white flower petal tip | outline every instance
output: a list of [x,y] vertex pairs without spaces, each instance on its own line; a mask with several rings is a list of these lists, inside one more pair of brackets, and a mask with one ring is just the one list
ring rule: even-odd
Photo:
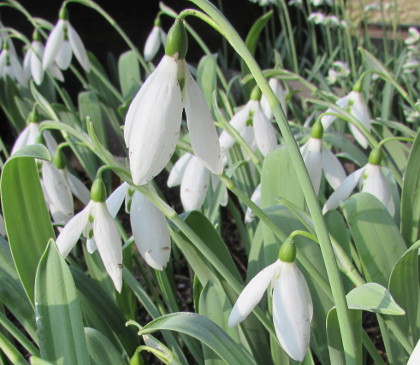
[[407,365],[416,365],[420,364],[420,340],[419,340],[416,345],[407,363]]
[[228,321],[229,327],[232,327],[242,322],[251,312],[259,302],[273,279],[280,270],[282,263],[278,260],[262,270],[248,283],[238,298],[230,314]]
[[146,42],[144,48],[144,58],[146,62],[148,62],[152,60],[156,55],[158,51],[161,44],[163,44],[164,33],[160,27],[155,25],[152,29],[146,40]]
[[313,307],[309,289],[302,274],[294,263],[283,263],[281,273],[279,278],[276,282],[273,294],[273,317],[276,334],[282,347],[289,356],[294,360],[302,362],[309,346],[310,336],[310,325],[313,314]]
[[42,61],[43,69],[46,70],[54,63],[64,41],[64,33],[65,23],[63,20],[59,20],[51,32],[48,38],[46,43],[45,50]]
[[[251,197],[251,201],[257,205],[258,206],[262,205],[261,204],[261,184],[259,184],[256,188]],[[253,221],[255,217],[255,216],[251,209],[249,208],[248,207],[245,216],[245,223],[249,223]]]

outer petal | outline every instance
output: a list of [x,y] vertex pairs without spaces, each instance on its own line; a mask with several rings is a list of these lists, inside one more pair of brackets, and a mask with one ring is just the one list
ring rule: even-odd
[[[352,91],[350,94],[351,100],[353,103],[350,113],[362,124],[369,130],[371,128],[369,111],[366,104],[363,99],[362,94],[358,92]],[[350,123],[350,129],[353,135],[360,145],[364,148],[368,148],[368,142],[365,136],[361,133],[357,127]]]
[[361,178],[366,166],[365,166],[355,171],[345,178],[342,183],[334,192],[329,198],[325,204],[323,208],[323,214],[330,210],[338,207],[341,202],[348,198],[351,193],[354,189]]
[[83,204],[88,204],[88,203],[90,199],[90,192],[86,187],[77,177],[66,171],[64,171],[71,191],[75,197],[76,196]]
[[66,40],[65,39],[62,43],[60,48],[56,56],[55,60],[60,69],[65,70],[68,68],[71,62],[72,56],[72,50],[70,42]]
[[306,145],[305,153],[303,156],[305,164],[308,170],[309,175],[311,179],[312,184],[316,193],[318,193],[320,186],[322,174],[322,163],[321,156],[322,140],[311,137],[308,141]]
[[132,202],[131,208],[130,219],[135,241],[140,253],[149,266],[157,270],[164,270],[170,258],[171,244],[167,223],[163,213],[154,206],[144,195],[137,191],[135,191]]
[[148,62],[152,60],[155,56],[158,51],[161,44],[161,38],[160,31],[161,33],[161,28],[157,26],[153,26],[152,30],[148,36],[144,47],[144,58],[146,62]]
[[209,170],[218,175],[223,172],[223,164],[221,156],[221,149],[216,128],[213,122],[208,105],[201,90],[191,75],[184,61],[185,71],[185,85],[183,91],[183,96],[187,122],[192,147],[195,154]]
[[25,127],[19,135],[15,142],[15,143],[12,149],[11,154],[12,155],[27,145],[28,145],[28,141],[30,133],[30,130],[29,125]]
[[208,188],[210,181],[210,172],[203,165],[200,160],[193,155],[185,170],[181,185],[181,201],[185,210],[187,211],[200,209],[205,199]]
[[182,179],[186,168],[189,162],[193,156],[189,153],[186,153],[180,157],[177,162],[173,166],[168,178],[167,185],[169,187],[173,187],[181,184]]
[[[231,126],[234,128],[242,135],[241,130],[248,129],[252,130],[252,126],[247,126],[247,122],[249,118],[250,110],[250,103],[248,103],[234,115],[230,122]],[[219,140],[221,147],[222,151],[226,151],[235,144],[235,139],[225,130],[220,134]]]
[[110,195],[106,201],[107,207],[111,216],[115,218],[117,214],[120,209],[123,202],[128,192],[129,185],[125,182],[122,184]]
[[76,31],[71,24],[67,21],[67,27],[68,35],[72,50],[73,50],[75,56],[86,72],[90,72],[90,64],[85,47],[80,37]]
[[89,216],[91,212],[92,202],[88,202],[90,203],[80,212],[71,219],[65,226],[58,237],[56,243],[59,250],[62,256],[66,257],[74,246],[88,223]]
[[21,85],[25,87],[27,86],[28,82],[27,78],[25,77],[25,73],[23,68],[19,60],[15,54],[11,52],[9,54],[10,63],[13,71],[13,74],[16,79],[19,83]]
[[395,212],[395,208],[394,203],[390,189],[389,185],[382,171],[380,166],[368,164],[366,168],[365,174],[366,178],[363,183],[362,192],[366,192],[373,195],[388,209],[389,213],[393,216]]
[[420,341],[419,339],[407,363],[407,365],[416,365],[420,363]]
[[[287,115],[287,111],[286,98],[285,100],[286,93],[281,84],[280,81],[275,78],[270,78],[269,80],[269,84],[272,89],[274,93],[277,97],[281,104],[281,106],[285,114]],[[273,114],[270,106],[265,96],[263,95],[261,99],[261,106],[267,118],[270,120],[273,118]]]
[[[255,203],[258,206],[262,205],[261,204],[261,184],[259,184],[254,191],[251,197],[251,201]],[[250,208],[247,208],[245,216],[245,222],[248,223],[252,222],[253,221],[255,216]]]
[[93,226],[93,231],[96,245],[106,270],[111,278],[117,291],[121,293],[122,281],[122,244],[118,229],[114,220],[109,213],[105,203],[100,203],[94,202],[92,213],[94,217]]
[[60,171],[51,163],[44,161],[42,164],[42,176],[45,194],[47,195],[49,204],[49,209],[54,220],[54,222],[61,224],[66,224],[71,218],[73,216],[74,210],[73,200],[71,192],[67,182]]
[[273,296],[273,320],[277,336],[282,347],[291,358],[302,363],[308,348],[310,339],[310,323],[312,319],[313,311],[312,301],[310,295],[309,289],[303,276],[294,263],[283,263],[281,274],[275,285]]
[[97,249],[96,243],[94,238],[88,238],[86,239],[86,243],[87,251],[91,254],[93,254]]
[[[31,70],[31,59],[33,52],[32,48],[29,47],[25,54],[23,61],[23,68],[26,78],[30,79],[32,75]],[[2,68],[1,64],[0,67],[1,68]],[[1,72],[0,70],[0,74],[1,76]]]
[[262,270],[249,282],[241,293],[236,302],[229,317],[228,324],[231,327],[236,325],[243,321],[250,313],[259,302],[270,284],[278,269],[279,269],[280,261],[278,260]]
[[56,79],[62,82],[64,81],[64,77],[61,71],[55,63],[53,63],[48,69],[52,76]]
[[182,114],[182,104],[181,93],[177,78],[177,62],[169,56],[164,56],[161,62],[151,77],[153,82],[146,82],[139,92],[140,97],[135,99],[129,109],[126,120],[126,124],[130,129],[130,135],[125,137],[128,141],[130,164],[133,180],[136,185],[142,185],[147,183],[163,169],[174,152],[179,133]]
[[[326,129],[335,121],[337,117],[334,115],[326,115],[321,118],[321,122],[322,124],[324,129]],[[342,98],[337,101],[336,103],[339,107],[343,109],[347,109],[350,99],[350,94]],[[332,108],[328,108],[326,112],[327,113],[338,113]]]
[[253,121],[255,140],[258,147],[261,152],[265,157],[270,152],[275,149],[278,145],[276,136],[276,132],[274,127],[270,121],[266,116],[258,103],[256,110],[254,112]]
[[56,58],[59,52],[64,41],[64,29],[65,23],[63,20],[59,20],[48,37],[45,48],[45,52],[43,56],[43,60],[42,62],[44,70],[48,69],[52,65]]
[[41,42],[39,41],[35,41],[33,42],[32,43],[33,51],[30,58],[30,65],[31,73],[33,77],[36,84],[39,85],[42,83],[44,75],[44,71],[42,66],[42,62],[41,62],[44,50],[44,48]]
[[325,175],[326,179],[333,189],[335,189],[342,183],[346,176],[344,169],[339,161],[335,155],[329,150],[323,146],[322,149],[322,165]]

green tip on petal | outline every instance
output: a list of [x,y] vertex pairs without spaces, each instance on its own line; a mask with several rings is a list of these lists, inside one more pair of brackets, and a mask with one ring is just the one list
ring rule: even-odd
[[319,121],[317,121],[313,126],[311,132],[311,136],[316,139],[322,139],[324,131],[322,123]]
[[369,159],[368,160],[369,164],[374,165],[380,165],[382,158],[382,153],[380,148],[374,148],[369,155]]
[[295,261],[296,255],[296,248],[293,239],[289,236],[283,243],[281,246],[278,257],[282,262],[286,262],[291,263]]
[[355,84],[353,88],[353,91],[358,92],[360,93],[362,90],[363,85],[362,84],[362,80],[358,80]]
[[93,183],[91,189],[91,199],[95,202],[105,202],[107,197],[106,189],[102,179],[101,178],[97,178]]
[[250,99],[253,100],[259,101],[261,99],[262,93],[257,84],[253,89],[250,96]]
[[188,38],[184,24],[182,20],[177,19],[174,24],[169,31],[167,35],[165,49],[165,54],[169,56],[173,57],[177,59],[185,59],[186,54],[188,49]]
[[33,33],[32,37],[34,41],[41,41],[41,36],[38,28],[35,28],[34,32]]
[[64,20],[68,20],[69,18],[68,10],[67,10],[66,6],[63,6],[60,10],[59,15],[59,19]]
[[64,157],[62,152],[60,148],[54,153],[53,158],[53,160],[52,161],[56,168],[57,167],[59,169],[64,169],[65,165],[64,164]]

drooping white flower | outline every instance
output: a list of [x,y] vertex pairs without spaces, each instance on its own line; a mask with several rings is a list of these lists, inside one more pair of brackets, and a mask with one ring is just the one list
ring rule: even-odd
[[343,180],[341,184],[328,199],[323,208],[323,214],[330,210],[338,208],[341,202],[347,199],[356,186],[359,185],[361,191],[369,193],[375,196],[387,209],[392,216],[395,212],[394,202],[389,185],[382,171],[383,167],[378,164],[367,163],[366,165],[352,173]]
[[412,45],[418,43],[420,40],[420,33],[418,29],[414,27],[410,27],[408,30],[408,34],[411,35],[403,42],[407,45]]
[[124,183],[111,194],[107,200],[107,206],[112,216],[115,217],[119,210],[124,200],[126,201],[126,208],[129,212],[131,225],[135,242],[140,253],[149,266],[157,270],[164,270],[170,258],[171,248],[171,243],[168,226],[165,217],[161,211],[154,206],[152,202],[140,192],[136,190],[131,190],[127,183]]
[[[37,143],[38,137],[40,136],[39,123],[30,121],[26,127],[21,132],[16,140],[11,152],[11,155],[15,154],[18,151],[24,147]],[[43,131],[42,136],[49,151],[51,155],[56,151],[57,147],[57,143],[52,135],[49,131]]]
[[[251,201],[258,206],[262,205],[261,204],[261,184],[259,184],[254,191],[251,197]],[[255,216],[251,208],[248,207],[245,214],[245,223],[249,223],[253,221]]]
[[340,61],[336,61],[332,64],[332,68],[329,69],[328,74],[327,81],[329,84],[333,84],[339,79],[343,79],[347,78],[350,74],[350,70],[348,66],[345,62]]
[[[237,130],[240,135],[253,151],[258,147],[261,153],[265,156],[278,146],[275,128],[262,110],[260,101],[251,99],[245,106],[234,115],[230,122],[230,125]],[[220,136],[220,144],[223,152],[225,152],[234,145],[235,140],[225,129]]]
[[251,312],[259,302],[267,289],[271,285],[274,289],[272,293],[273,307],[273,321],[277,337],[282,347],[291,358],[297,361],[303,361],[306,354],[310,339],[310,324],[313,314],[313,307],[309,289],[302,274],[294,262],[284,262],[279,259],[277,261],[260,271],[248,284],[241,293],[236,302],[229,317],[229,326],[235,326],[244,320]]
[[[130,105],[125,121],[124,134],[126,144],[129,150],[130,168],[133,178],[133,182],[137,185],[142,185],[148,183],[165,167],[175,150],[181,123],[183,106],[185,108],[187,124],[191,143],[194,153],[209,170],[218,175],[223,171],[223,166],[219,141],[215,127],[203,94],[191,75],[184,59],[177,52],[172,55],[165,55],[155,70],[146,80]],[[182,21],[177,21],[174,26],[183,27]],[[184,84],[181,88],[179,79]]]
[[[270,78],[269,80],[269,84],[274,93],[277,97],[280,102],[282,109],[287,116],[286,92],[278,79],[274,78]],[[267,118],[270,120],[273,118],[273,114],[270,106],[265,96],[263,95],[262,94],[261,101],[261,106]]]
[[[67,256],[82,234],[87,240],[87,249],[91,253],[97,249],[103,262],[105,268],[112,280],[117,291],[121,293],[122,281],[122,241],[117,226],[113,217],[109,213],[105,200],[105,188],[102,181],[96,179],[92,187],[92,198],[85,208],[71,219],[65,226],[58,237],[56,242],[60,253],[65,257]],[[97,188],[98,194],[93,193]]]
[[151,61],[156,55],[161,45],[164,46],[166,39],[166,34],[161,27],[159,19],[157,19],[151,31],[146,40],[144,48],[144,58],[146,62]]
[[315,13],[311,13],[308,17],[308,21],[315,24],[323,24],[325,23],[326,15],[320,12],[313,12]]
[[416,345],[407,363],[407,365],[418,365],[420,362],[420,340],[418,340]]
[[63,8],[60,12],[60,18],[59,20],[52,30],[47,40],[43,57],[42,63],[44,70],[48,69],[55,61],[61,70],[66,70],[70,65],[73,53],[86,72],[90,72],[90,64],[85,47],[80,37],[68,20],[68,14],[66,8]]
[[[336,102],[339,107],[346,110],[365,127],[368,131],[371,129],[370,116],[368,108],[364,100],[362,95],[360,91],[353,90],[347,95]],[[364,148],[368,148],[368,141],[364,135],[359,130],[353,123],[349,125],[350,130],[354,137],[360,145]],[[321,119],[324,129],[326,129],[338,118],[334,115],[325,115]],[[326,113],[336,113],[332,108],[328,108]]]
[[[168,178],[167,185],[170,187],[181,186],[180,192],[181,200],[183,206],[186,211],[196,210],[200,209],[205,199],[210,184],[212,184],[213,190],[215,190],[220,182],[217,176],[213,175],[201,162],[198,158],[186,152],[174,165]],[[224,198],[221,204],[226,206],[227,202],[227,192],[225,187],[223,184],[224,194]]]
[[332,6],[333,4],[333,0],[311,0],[312,5],[316,7],[321,6],[325,4],[326,5]]
[[2,50],[0,53],[0,78],[4,78],[9,77],[13,80],[17,81],[21,86],[27,87],[28,81],[25,76],[23,68],[13,48],[9,47],[11,42],[4,41]]

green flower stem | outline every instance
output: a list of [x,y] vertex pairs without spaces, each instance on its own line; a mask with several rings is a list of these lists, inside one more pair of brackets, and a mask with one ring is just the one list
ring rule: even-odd
[[[262,72],[258,65],[250,53],[248,49],[235,30],[215,6],[205,0],[190,0],[210,16],[224,31],[225,36],[235,50],[241,57],[245,61],[261,90],[266,97],[271,107],[289,152],[290,157],[294,166],[302,188],[310,213],[312,217],[324,260],[338,315],[340,330],[343,342],[346,361],[348,365],[356,364],[356,345],[348,311],[344,290],[332,245],[330,241],[328,231],[313,187],[298,146],[294,138],[285,115],[277,98],[271,89]],[[354,69],[354,59],[352,63]]]
[[0,311],[0,325],[5,329],[24,347],[31,355],[40,356],[40,352],[39,351],[29,339],[17,328],[6,316],[3,311]]
[[28,365],[28,362],[24,359],[23,355],[19,352],[1,331],[0,332],[0,348],[7,357],[11,362],[12,363],[16,365]]
[[92,0],[66,0],[64,4],[68,4],[72,2],[81,4],[91,8],[99,13],[117,32],[126,43],[129,47],[136,55],[139,61],[142,66],[147,72],[151,72],[151,70],[140,53],[137,48],[127,35],[113,18],[101,7],[97,3]]

